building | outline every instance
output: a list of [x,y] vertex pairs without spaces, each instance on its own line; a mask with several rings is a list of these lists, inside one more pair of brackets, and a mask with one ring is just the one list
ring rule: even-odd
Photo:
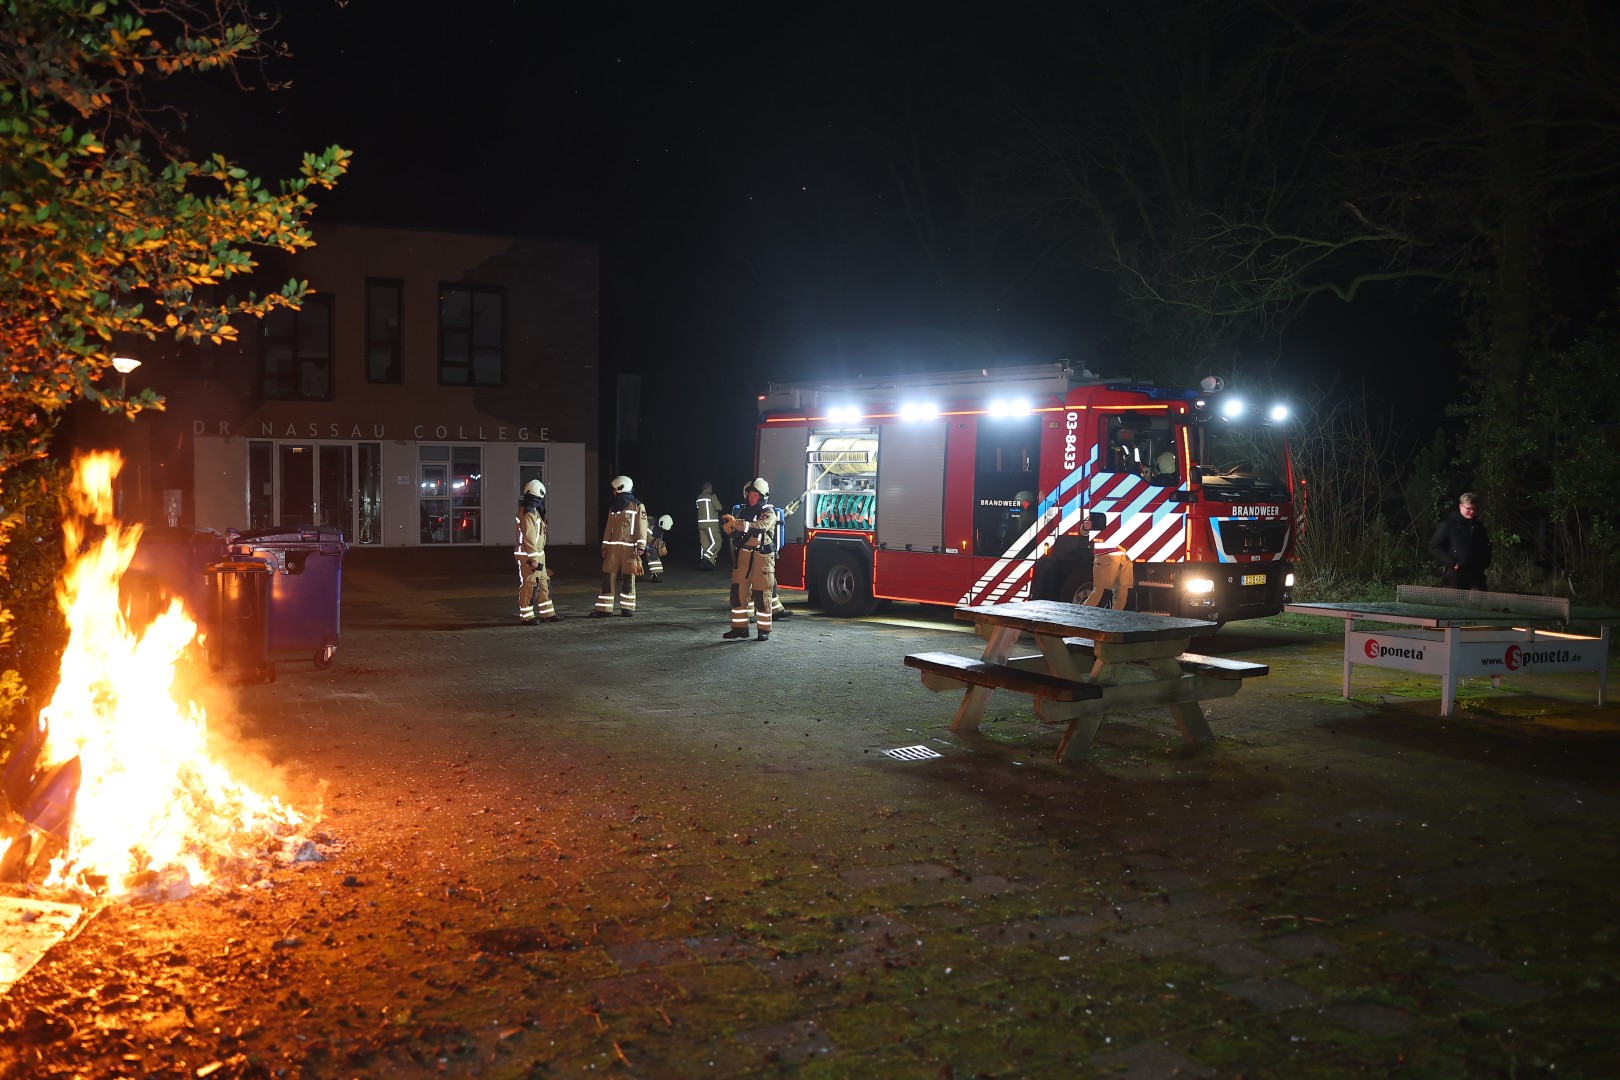
[[263,320],[238,320],[238,345],[154,349],[128,381],[130,392],[148,385],[166,398],[165,411],[145,413],[117,438],[125,446],[124,515],[150,523],[245,529],[336,526],[354,546],[511,545],[511,517],[523,484],[535,477],[546,483],[553,543],[582,545],[597,527],[598,253],[595,244],[389,228],[323,225],[313,229],[317,246],[284,261],[267,259],[263,281],[306,280],[313,291],[298,311],[276,310]]

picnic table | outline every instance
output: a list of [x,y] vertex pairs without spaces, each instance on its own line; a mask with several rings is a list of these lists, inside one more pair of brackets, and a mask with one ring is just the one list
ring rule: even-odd
[[[1544,672],[1592,671],[1598,674],[1597,705],[1605,705],[1610,626],[1620,622],[1620,611],[1571,608],[1568,598],[1400,585],[1395,601],[1287,604],[1286,612],[1340,618],[1344,623],[1342,696],[1349,699],[1352,667],[1361,664],[1442,676],[1441,716],[1450,716],[1461,677],[1490,676],[1493,687],[1500,687],[1503,676]],[[1581,622],[1601,628],[1594,637],[1551,629]],[[1413,627],[1409,629],[1370,629],[1377,625]]]
[[[1244,678],[1268,674],[1268,666],[1186,652],[1192,638],[1215,633],[1214,622],[1050,601],[1025,602],[957,607],[956,618],[973,621],[986,643],[978,660],[943,651],[906,655],[905,666],[920,669],[923,685],[932,690],[964,692],[950,728],[959,733],[977,731],[993,690],[1029,694],[1043,723],[1068,725],[1056,752],[1059,762],[1084,761],[1104,715],[1123,710],[1167,705],[1185,741],[1205,744],[1213,738],[1200,702],[1236,694]],[[1022,634],[1033,635],[1038,654],[1013,655]]]

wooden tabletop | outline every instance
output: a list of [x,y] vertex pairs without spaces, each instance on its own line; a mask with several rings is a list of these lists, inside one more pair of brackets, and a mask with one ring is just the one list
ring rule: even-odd
[[1017,628],[1034,633],[1058,636],[1074,635],[1087,637],[1095,641],[1129,643],[1193,637],[1212,634],[1219,628],[1215,622],[1043,600],[1002,604],[957,607],[956,618]]

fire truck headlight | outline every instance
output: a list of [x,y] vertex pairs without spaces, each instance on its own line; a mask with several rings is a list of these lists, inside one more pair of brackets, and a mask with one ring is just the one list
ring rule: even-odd
[[1285,575],[1284,588],[1292,588],[1295,584],[1295,574],[1291,572]]
[[1288,419],[1290,411],[1287,405],[1281,403],[1277,403],[1272,406],[1268,414],[1270,420],[1274,422],[1282,422]]
[[1183,586],[1189,593],[1196,595],[1203,595],[1211,593],[1214,588],[1214,581],[1208,578],[1198,577],[1184,579]]
[[1246,407],[1245,403],[1239,398],[1231,398],[1222,403],[1221,410],[1224,415],[1230,418],[1235,418],[1241,415],[1244,411]]

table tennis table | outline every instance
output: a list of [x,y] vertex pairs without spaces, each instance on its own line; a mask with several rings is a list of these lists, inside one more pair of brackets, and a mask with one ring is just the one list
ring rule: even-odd
[[[1592,671],[1598,675],[1597,705],[1604,706],[1611,627],[1620,621],[1620,610],[1572,609],[1566,598],[1401,585],[1395,602],[1297,603],[1284,605],[1290,613],[1340,618],[1344,621],[1343,697],[1349,698],[1353,665],[1360,664],[1442,676],[1441,716],[1451,715],[1460,678],[1489,677],[1497,688],[1504,676],[1537,673]],[[1599,627],[1597,636],[1570,633],[1567,629],[1572,623]]]

